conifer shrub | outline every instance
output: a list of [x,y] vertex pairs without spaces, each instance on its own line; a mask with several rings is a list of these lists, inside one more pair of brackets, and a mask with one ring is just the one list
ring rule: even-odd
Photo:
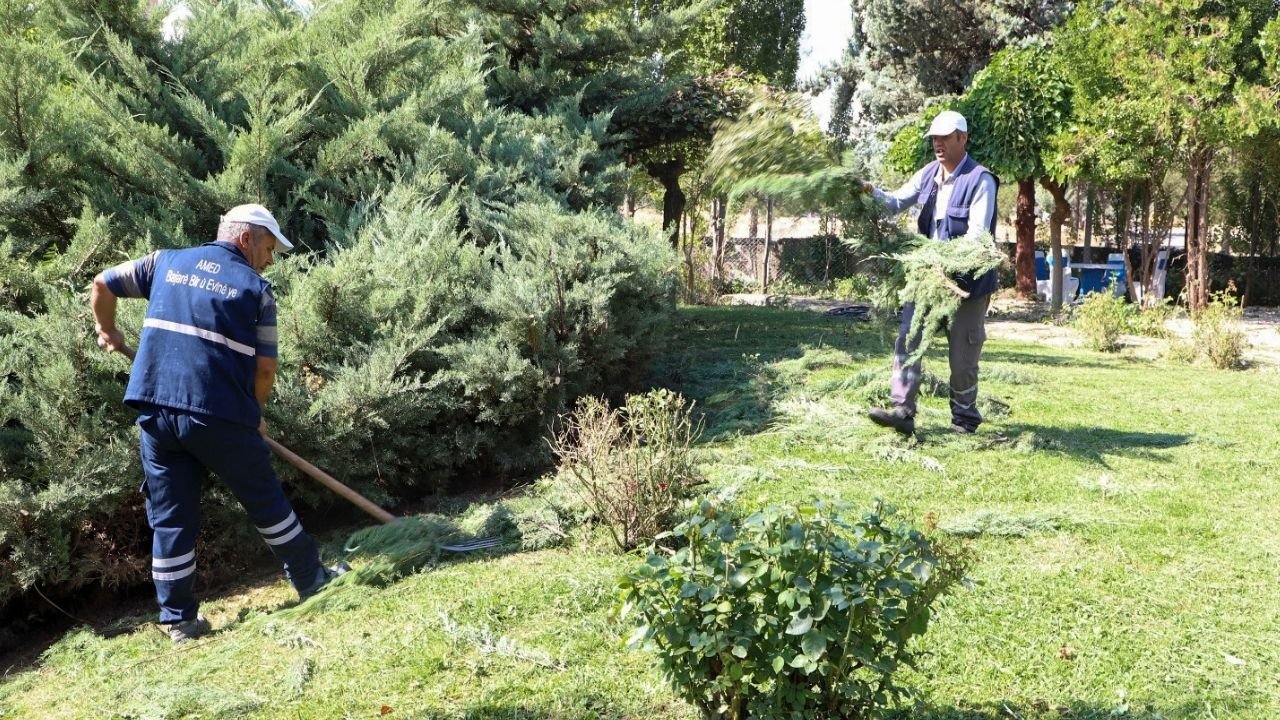
[[667,528],[678,504],[700,480],[693,463],[692,446],[701,430],[692,416],[692,404],[668,390],[657,390],[627,397],[623,408],[612,409],[601,399],[587,397],[580,400],[552,444],[560,465],[558,474],[608,532],[617,549],[626,551],[651,541]]
[[920,652],[913,641],[927,630],[936,600],[964,577],[967,555],[904,524],[889,506],[879,503],[859,519],[851,516],[849,507],[819,501],[801,507],[771,507],[745,515],[718,498],[698,502],[686,519],[658,541],[677,549],[651,552],[645,564],[628,573],[621,582],[624,616],[634,614],[639,624],[630,641],[653,650],[674,690],[710,718],[867,718],[904,695],[895,680],[898,670],[911,664]]
[[[526,203],[509,210],[501,240],[486,247],[456,229],[464,212],[455,194],[429,185],[429,179],[398,184],[384,199],[375,215],[326,259],[301,258],[280,270],[282,373],[271,421],[312,461],[341,468],[344,478],[385,498],[403,498],[448,488],[453,477],[473,471],[478,463],[508,476],[540,467],[550,461],[543,438],[562,407],[579,395],[612,391],[630,382],[630,368],[656,339],[671,313],[673,280],[663,270],[661,241],[648,231],[626,227],[599,213],[566,214],[553,203]],[[377,282],[350,282],[353,277],[374,277]]]
[[[150,537],[139,487],[142,478],[132,411],[121,403],[129,366],[122,356],[103,354],[85,328],[93,324],[82,295],[61,287],[34,280],[33,303],[44,311],[34,315],[0,306],[0,603],[35,584],[55,596],[92,583],[113,587],[146,581],[150,575]],[[219,568],[237,556],[236,545],[248,538],[246,522],[230,494],[211,488],[203,525],[216,541],[201,546],[206,567]],[[120,326],[137,329],[141,321],[141,307],[121,306]]]

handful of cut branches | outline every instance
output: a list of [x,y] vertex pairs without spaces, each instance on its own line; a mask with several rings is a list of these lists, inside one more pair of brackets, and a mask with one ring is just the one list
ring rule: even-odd
[[830,209],[836,206],[865,201],[854,189],[861,190],[863,183],[850,155],[843,158],[807,108],[808,100],[799,95],[761,91],[741,116],[731,121],[719,121],[715,126],[716,136],[706,161],[706,172],[714,181],[715,190],[734,196],[754,193]]
[[980,276],[1000,266],[1005,258],[996,248],[989,234],[984,233],[977,238],[959,238],[947,241],[925,241],[910,251],[892,256],[903,268],[903,283],[898,293],[898,299],[901,304],[913,303],[916,308],[908,334],[908,342],[918,341],[918,345],[908,362],[914,362],[924,353],[942,325],[953,317],[963,300],[968,299],[970,293],[961,287],[961,283]]

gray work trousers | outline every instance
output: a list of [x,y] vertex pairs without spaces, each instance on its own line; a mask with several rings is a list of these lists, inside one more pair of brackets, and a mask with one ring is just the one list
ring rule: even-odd
[[[953,423],[974,429],[984,420],[976,407],[980,354],[986,338],[985,319],[991,295],[984,296],[963,301],[954,317],[947,324],[946,329],[949,347],[950,385],[950,404]],[[914,304],[908,304],[903,307],[900,328],[895,347],[893,374],[891,382],[891,397],[894,407],[902,409],[908,415],[915,416],[921,379],[921,361],[908,365],[906,361],[918,346],[918,340],[909,344],[907,338],[914,312]]]

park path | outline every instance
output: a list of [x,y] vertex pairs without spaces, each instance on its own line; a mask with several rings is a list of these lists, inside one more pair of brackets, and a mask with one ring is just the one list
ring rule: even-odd
[[[987,324],[988,336],[1001,339],[1029,341],[1055,347],[1083,347],[1082,335],[1068,325],[1059,325],[1041,320],[1034,321],[1017,317],[1021,313],[1013,312],[1011,317],[998,306]],[[1249,366],[1269,370],[1280,370],[1280,308],[1246,308],[1242,324],[1249,346],[1244,356]],[[1168,340],[1134,335],[1122,336],[1125,349],[1140,357],[1156,358],[1168,349]],[[1194,326],[1189,318],[1181,317],[1167,321],[1166,326],[1174,337],[1186,340],[1192,337]]]
[[[1060,325],[1045,321],[1046,307],[1044,303],[1030,303],[1014,300],[996,299],[987,322],[988,336],[996,339],[1027,341],[1054,347],[1084,347],[1081,335],[1068,325]],[[1266,370],[1280,371],[1280,308],[1246,308],[1242,325],[1249,343],[1245,358],[1251,367]],[[721,304],[730,304],[783,306],[823,313],[846,311],[851,308],[867,307],[864,303],[804,296],[769,296],[758,294],[722,295]],[[1140,357],[1156,358],[1168,348],[1167,340],[1131,335],[1122,337],[1126,350]],[[1194,326],[1188,318],[1182,317],[1168,321],[1167,326],[1175,338],[1190,339]]]

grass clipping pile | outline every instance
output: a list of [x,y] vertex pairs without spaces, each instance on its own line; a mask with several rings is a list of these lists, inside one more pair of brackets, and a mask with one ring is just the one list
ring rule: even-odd
[[985,233],[975,238],[964,237],[945,241],[924,240],[912,249],[890,256],[902,266],[901,286],[897,293],[897,300],[901,305],[913,304],[915,309],[908,335],[908,347],[916,347],[908,362],[918,360],[928,348],[933,338],[955,314],[963,301],[971,296],[957,282],[964,278],[977,278],[1000,266],[1005,258],[996,248],[990,235]]

